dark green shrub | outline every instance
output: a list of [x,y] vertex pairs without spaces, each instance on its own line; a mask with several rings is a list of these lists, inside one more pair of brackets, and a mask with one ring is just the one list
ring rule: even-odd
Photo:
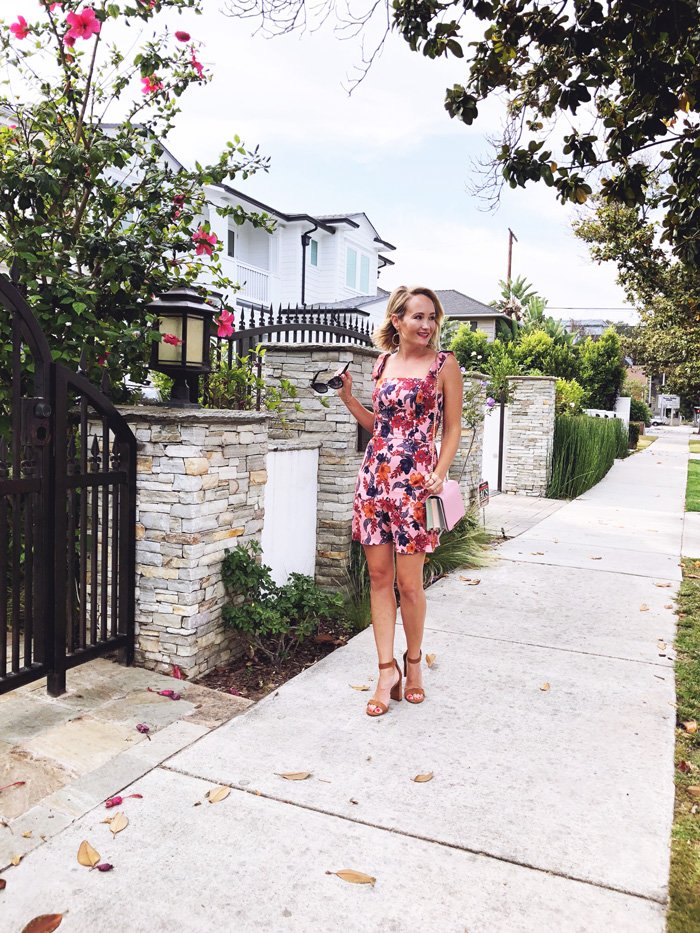
[[311,577],[292,572],[286,585],[279,586],[272,580],[270,567],[257,560],[262,550],[260,544],[254,540],[245,545],[240,544],[232,551],[226,551],[222,567],[222,580],[232,596],[244,601],[223,606],[222,615],[225,623],[240,632],[248,643],[265,654],[274,664],[295,653],[302,641],[315,633],[319,622],[340,618],[343,613],[342,599],[336,594],[330,594],[318,588]]
[[648,424],[651,422],[652,414],[649,408],[644,402],[632,397],[630,400],[630,422],[640,422],[644,424]]
[[547,492],[548,498],[576,498],[601,480],[606,474],[616,458],[626,457],[628,453],[628,434],[621,420],[616,418],[604,419],[584,415],[576,417],[556,416],[551,477]]
[[637,446],[640,434],[641,425],[638,422],[630,421],[629,426],[629,449],[635,449]]
[[580,350],[578,380],[586,392],[585,407],[604,410],[612,410],[619,395],[625,378],[625,367],[619,337],[615,329],[611,327],[595,342],[589,336]]

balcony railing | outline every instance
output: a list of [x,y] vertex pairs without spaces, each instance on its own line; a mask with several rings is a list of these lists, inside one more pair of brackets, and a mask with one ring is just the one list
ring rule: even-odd
[[255,267],[236,259],[228,260],[235,268],[235,273],[231,275],[241,287],[236,296],[263,305],[269,305],[272,299],[270,293],[270,272]]

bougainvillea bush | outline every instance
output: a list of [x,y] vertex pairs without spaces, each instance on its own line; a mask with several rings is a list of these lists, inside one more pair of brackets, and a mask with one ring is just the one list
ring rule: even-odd
[[[147,306],[154,296],[177,286],[194,285],[206,264],[209,284],[227,302],[236,286],[225,277],[218,259],[222,245],[210,230],[204,205],[204,187],[267,169],[267,160],[235,139],[227,143],[216,164],[185,170],[166,158],[163,149],[180,111],[180,97],[193,85],[206,86],[210,77],[201,61],[203,50],[195,36],[181,29],[180,13],[199,13],[201,0],[139,0],[122,3],[41,0],[31,20],[17,15],[0,22],[0,55],[4,82],[0,88],[0,257],[8,266],[15,257],[19,260],[20,285],[48,337],[55,358],[74,369],[85,348],[88,376],[98,383],[105,368],[117,386],[125,375],[143,381],[155,322]],[[237,221],[267,226],[270,218],[232,207],[216,209]],[[0,323],[0,369],[7,372],[10,337],[7,323]],[[221,335],[230,335],[233,325],[228,310],[217,319]]]

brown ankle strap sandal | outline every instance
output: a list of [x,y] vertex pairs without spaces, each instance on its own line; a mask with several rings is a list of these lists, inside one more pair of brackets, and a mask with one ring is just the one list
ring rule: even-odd
[[[379,669],[383,670],[395,667],[398,674],[398,680],[392,687],[390,693],[390,698],[399,702],[402,698],[402,678],[401,671],[395,659],[391,659],[393,661],[378,665]],[[380,716],[388,712],[388,706],[382,702],[377,700],[370,700],[367,705],[366,711],[367,715],[374,717]],[[370,706],[378,708],[375,710],[370,710]]]
[[414,659],[407,657],[408,652],[406,651],[403,656],[404,668],[404,675],[406,678],[406,685],[404,689],[404,696],[407,701],[414,704],[422,703],[426,695],[422,686],[408,687],[407,663],[419,664],[422,658],[422,649],[418,658]]

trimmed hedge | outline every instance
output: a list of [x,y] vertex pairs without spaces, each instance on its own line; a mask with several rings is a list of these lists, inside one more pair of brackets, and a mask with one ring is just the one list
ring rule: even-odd
[[629,448],[634,450],[637,446],[641,428],[644,425],[637,422],[630,421],[629,426]]
[[584,415],[575,417],[558,416],[555,421],[552,474],[547,493],[548,498],[576,498],[600,481],[607,473],[615,459],[628,456],[629,435],[620,419],[604,419]]

